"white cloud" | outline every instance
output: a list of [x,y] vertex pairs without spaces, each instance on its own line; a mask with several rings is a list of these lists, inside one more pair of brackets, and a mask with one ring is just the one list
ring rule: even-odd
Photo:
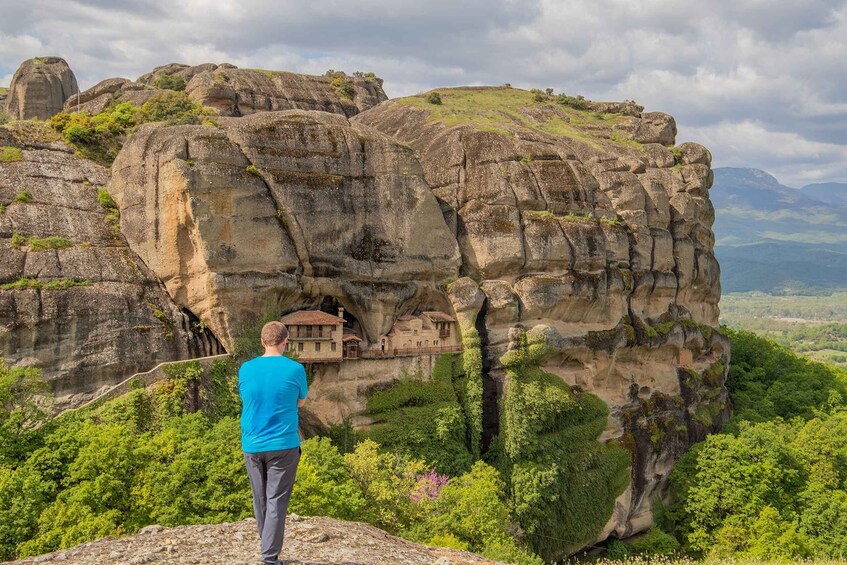
[[[677,0],[477,0],[362,0],[355,2],[336,0],[187,0],[178,4],[164,0],[3,0],[0,28],[0,76],[9,76],[23,58],[57,54],[67,58],[84,88],[110,76],[136,77],[166,62],[230,62],[239,66],[321,73],[327,69],[372,70],[384,78],[388,95],[399,96],[439,86],[510,83],[525,87],[546,87],[599,99],[635,99],[650,109],[674,114],[683,134],[701,135],[721,162],[779,170],[785,179],[824,178],[847,181],[842,148],[847,147],[847,92],[842,85],[847,49],[847,0],[809,0],[794,3],[777,0],[707,0],[694,4]],[[772,141],[791,147],[787,156]]]

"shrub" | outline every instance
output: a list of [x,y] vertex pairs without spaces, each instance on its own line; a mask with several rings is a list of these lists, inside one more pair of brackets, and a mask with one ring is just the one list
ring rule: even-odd
[[48,415],[38,404],[37,397],[46,394],[49,390],[38,369],[30,367],[9,368],[4,360],[0,359],[0,469],[5,465],[16,466],[39,446],[43,432],[41,428],[48,419]]
[[16,232],[13,232],[10,243],[12,248],[18,249],[23,246],[27,244],[27,238],[24,236]]
[[375,82],[379,80],[377,76],[373,72],[369,72],[355,71],[352,75],[357,78],[362,78],[368,81]]
[[108,189],[102,188],[98,188],[98,202],[101,207],[108,210],[117,208],[117,207],[114,201],[107,190]]
[[380,452],[378,444],[370,440],[365,440],[351,453],[344,455],[344,466],[361,492],[366,503],[359,517],[392,533],[398,533],[414,522],[416,510],[410,496],[417,482],[416,477],[426,471],[427,466],[423,461]]
[[43,290],[63,290],[74,287],[81,286],[88,286],[92,283],[86,280],[72,279],[56,279],[42,280],[24,277],[11,282],[0,284],[0,290],[22,290],[26,289]]
[[654,526],[642,537],[631,544],[632,549],[640,554],[649,555],[672,555],[680,550],[680,543],[672,536],[663,531],[659,528]]
[[590,103],[582,95],[578,95],[575,97],[562,93],[556,96],[556,102],[562,105],[568,106],[578,110],[586,110],[590,109]]
[[349,520],[358,518],[366,503],[359,489],[345,467],[344,458],[328,438],[312,438],[302,443],[302,455],[297,471],[296,484],[293,490],[289,508],[289,512],[310,516],[325,516]]
[[23,159],[21,150],[19,147],[9,146],[3,146],[0,150],[0,163],[8,163],[21,161]]
[[186,87],[186,79],[179,75],[162,75],[155,80],[154,86],[159,89],[178,91],[183,91]]
[[86,144],[91,143],[94,139],[94,132],[82,125],[78,124],[73,124],[64,129],[64,135],[67,142],[71,144],[83,143]]
[[29,203],[33,202],[33,197],[28,188],[24,188],[24,189],[17,193],[13,199],[13,203]]
[[332,88],[340,98],[346,98],[344,99],[352,100],[355,95],[355,90],[352,82],[345,76],[339,76],[332,79],[331,84],[330,84]]
[[253,175],[260,177],[262,176],[261,171],[258,167],[252,164],[250,164],[245,168],[246,172],[247,172]]
[[36,252],[53,249],[62,249],[71,247],[74,245],[72,241],[64,237],[56,236],[48,236],[50,237],[41,238],[31,237],[27,240],[27,244],[31,252]]
[[432,103],[430,104],[440,105],[442,104],[442,100],[440,94],[437,92],[430,92],[427,96],[427,102]]
[[629,483],[630,454],[615,442],[600,443],[596,440],[606,427],[609,412],[604,402],[595,396],[583,392],[573,393],[562,379],[538,369],[547,347],[542,343],[532,343],[523,335],[516,350],[500,358],[510,380],[501,404],[501,438],[503,451],[500,464],[510,483],[514,517],[526,533],[533,550],[547,560],[555,560],[595,539],[613,510],[615,499]]
[[533,96],[533,101],[538,102],[542,102],[547,101],[549,97],[543,90],[536,88],[530,90]]
[[478,331],[473,329],[462,332],[463,351],[462,358],[465,377],[465,389],[463,397],[463,403],[468,432],[468,443],[470,451],[475,457],[480,454],[482,438],[483,400],[483,369],[480,337]]
[[164,91],[155,94],[138,110],[136,119],[137,123],[164,122],[168,125],[196,124],[201,122],[201,116],[213,115],[211,110],[205,110],[191,100],[185,92],[171,91]]

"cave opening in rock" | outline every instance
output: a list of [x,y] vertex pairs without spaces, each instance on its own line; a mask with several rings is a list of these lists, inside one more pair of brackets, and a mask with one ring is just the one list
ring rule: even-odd
[[358,319],[335,297],[325,296],[321,301],[318,309],[323,312],[344,318],[343,326],[345,330],[349,330],[359,336],[363,336],[361,324]]

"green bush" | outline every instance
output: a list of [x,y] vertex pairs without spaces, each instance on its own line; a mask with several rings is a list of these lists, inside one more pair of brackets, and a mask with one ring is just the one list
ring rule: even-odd
[[204,116],[214,115],[212,111],[204,109],[192,101],[185,92],[165,91],[154,94],[137,112],[136,123],[163,122],[170,125],[199,124]]
[[0,163],[9,163],[21,161],[23,160],[22,152],[19,147],[9,146],[2,146],[0,149]]
[[631,543],[631,547],[636,552],[643,555],[654,555],[661,556],[672,555],[678,552],[681,546],[677,539],[654,526],[641,538]]
[[28,188],[24,188],[15,195],[13,199],[13,203],[30,203],[34,201],[34,199],[31,193]]
[[441,105],[442,103],[442,99],[439,93],[437,92],[430,92],[427,96],[427,102],[432,103],[430,104]]
[[590,102],[581,95],[577,95],[576,97],[570,96],[563,93],[556,96],[556,102],[562,105],[568,106],[578,110],[590,110]]
[[154,86],[159,89],[163,89],[177,91],[184,91],[187,83],[184,77],[177,75],[162,75],[155,80]]
[[73,124],[65,128],[63,132],[67,142],[71,144],[86,144],[91,143],[94,139],[95,135],[93,131],[80,124]]
[[19,249],[23,246],[27,244],[28,238],[14,231],[11,238],[10,244],[12,248]]
[[98,202],[101,207],[108,210],[111,209],[116,209],[117,207],[114,201],[107,190],[108,189],[102,188],[98,188]]
[[480,337],[476,329],[464,330],[462,335],[463,349],[462,359],[465,376],[465,391],[461,398],[467,423],[468,435],[468,442],[471,453],[477,458],[480,453],[482,440],[483,396],[483,368]]
[[346,78],[339,77],[333,79],[331,82],[331,87],[340,98],[352,100],[355,95],[355,89],[352,82]]
[[40,238],[32,237],[28,238],[27,243],[31,252],[36,252],[55,249],[63,249],[71,247],[74,245],[72,241],[64,237],[56,236],[48,236],[50,237]]
[[455,389],[459,376],[454,355],[439,355],[434,367],[431,381],[404,376],[385,389],[372,391],[368,396],[367,413],[375,417],[376,423],[362,433],[388,450],[411,457],[423,458],[435,467],[439,472],[454,475],[467,471],[475,459],[467,445],[466,420]]
[[532,94],[534,102],[544,102],[549,99],[549,95],[544,91],[537,88],[529,90]]
[[38,397],[48,394],[48,387],[41,377],[40,371],[32,367],[10,368],[4,360],[0,360],[0,466],[15,466],[39,446],[48,417],[47,413],[40,407],[37,401]]
[[289,508],[290,512],[308,516],[328,516],[340,519],[351,520],[357,519],[365,506],[366,502],[345,466],[343,456],[328,438],[312,438],[303,442],[301,459],[297,471],[296,486],[293,490]]
[[0,290],[24,290],[28,289],[37,290],[63,290],[74,287],[92,285],[89,281],[85,280],[62,278],[64,279],[49,279],[45,280],[23,277],[10,282],[0,284]]

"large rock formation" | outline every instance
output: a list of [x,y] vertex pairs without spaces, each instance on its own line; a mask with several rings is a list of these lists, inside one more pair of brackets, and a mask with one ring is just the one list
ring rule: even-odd
[[316,110],[340,114],[350,117],[387,99],[382,87],[382,80],[375,77],[351,77],[341,76],[333,77],[305,75],[281,71],[271,71],[220,67],[212,71],[206,71],[193,74],[185,90],[197,103],[217,109],[223,116],[241,116],[259,112],[291,109]]
[[411,151],[368,127],[350,124],[342,115],[295,111],[261,113],[242,118],[220,118],[218,126],[142,127],[131,137],[114,164],[111,190],[122,211],[121,228],[133,249],[164,283],[176,301],[200,317],[228,345],[246,321],[272,307],[290,309],[320,304],[326,296],[337,300],[360,321],[366,338],[374,339],[388,330],[398,315],[418,307],[449,307],[437,283],[456,276],[460,265],[457,245]]
[[[442,89],[441,101],[424,95],[386,102],[380,81],[372,77],[317,77],[233,68],[229,65],[167,65],[134,81],[105,80],[79,97],[86,110],[97,111],[116,101],[144,102],[168,77],[181,76],[192,99],[218,109],[223,116],[202,126],[144,125],[131,135],[109,172],[72,156],[63,144],[20,136],[0,144],[25,145],[20,162],[0,164],[0,179],[7,209],[0,223],[7,244],[3,283],[19,279],[91,281],[59,290],[8,289],[0,291],[0,313],[7,322],[0,343],[13,362],[42,365],[60,389],[86,390],[103,381],[125,376],[133,364],[215,350],[214,334],[228,349],[242,329],[268,311],[343,307],[357,322],[367,348],[401,315],[430,308],[454,313],[464,331],[478,330],[483,358],[485,439],[498,434],[498,401],[510,385],[499,359],[520,345],[524,330],[551,348],[542,368],[569,385],[602,398],[611,413],[600,439],[617,441],[632,452],[632,479],[597,539],[640,532],[651,524],[651,501],[661,496],[671,465],[686,448],[720,426],[728,411],[725,381],[729,346],[718,330],[719,269],[713,253],[710,153],[695,143],[675,146],[676,122],[664,113],[645,113],[633,103],[595,103],[508,88]],[[343,364],[318,389],[344,408],[313,412],[317,424],[363,408],[368,386],[396,378],[394,374],[345,379]],[[120,235],[112,231],[94,189],[106,184],[120,209]],[[20,237],[66,236],[74,246],[41,252]],[[9,204],[25,185],[34,201]],[[92,384],[86,381],[91,365],[104,366]]]
[[216,109],[222,116],[241,116],[259,112],[293,109],[314,110],[339,114],[350,117],[387,99],[382,87],[382,80],[372,75],[348,76],[341,74],[332,77],[305,75],[287,72],[237,68],[229,64],[218,65],[209,63],[195,66],[172,64],[159,67],[133,81],[122,78],[107,79],[80,94],[79,101],[76,96],[66,101],[65,111],[78,109],[96,114],[112,103],[128,101],[140,106],[160,88],[162,77],[178,77],[185,81],[185,89],[191,98],[201,105]]
[[441,89],[442,104],[431,104],[422,96],[386,102],[355,117],[352,122],[372,126],[413,148],[461,250],[463,279],[449,288],[455,311],[468,327],[473,320],[483,336],[489,374],[501,392],[507,384],[498,359],[515,344],[513,329],[521,326],[542,337],[556,352],[544,365],[546,371],[599,396],[610,406],[611,416],[604,438],[620,438],[634,454],[633,484],[620,498],[615,514],[599,537],[624,536],[645,528],[651,521],[650,506],[675,460],[686,447],[720,425],[728,409],[726,392],[722,387],[728,360],[728,344],[718,333],[719,268],[713,253],[710,152],[691,142],[673,148],[676,126],[667,114],[626,111],[612,114],[583,111],[515,89]]
[[0,349],[8,363],[40,367],[60,399],[72,401],[67,395],[92,393],[102,386],[114,384],[132,373],[147,370],[161,361],[191,358],[221,351],[213,336],[196,324],[197,319],[174,304],[159,281],[128,247],[117,226],[117,211],[97,201],[109,180],[109,169],[77,157],[45,124],[19,122],[0,129],[0,145],[16,157],[0,165],[0,202],[6,207],[0,218]]
[[65,101],[78,92],[78,85],[74,74],[64,59],[57,57],[37,57],[23,62],[13,76],[6,102],[6,111],[12,119],[26,120],[32,118],[47,119],[62,111]]

